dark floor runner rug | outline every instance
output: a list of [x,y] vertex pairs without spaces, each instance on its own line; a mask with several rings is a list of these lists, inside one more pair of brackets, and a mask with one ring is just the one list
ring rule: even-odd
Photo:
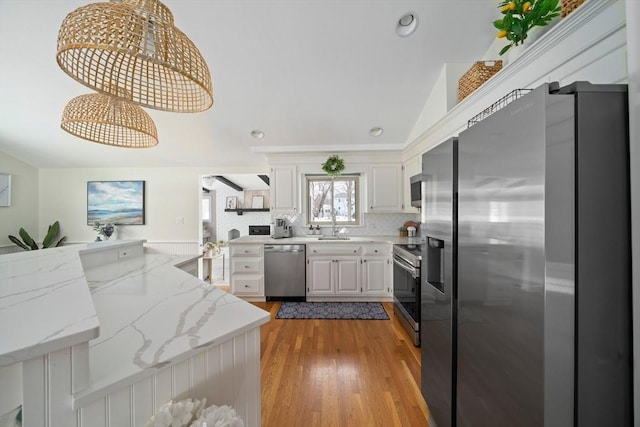
[[275,319],[353,319],[376,320],[388,320],[389,318],[384,308],[381,303],[359,302],[282,302]]

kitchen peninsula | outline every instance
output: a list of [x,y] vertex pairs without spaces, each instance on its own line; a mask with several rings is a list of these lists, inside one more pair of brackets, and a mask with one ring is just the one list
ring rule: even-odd
[[[260,425],[260,348],[259,327],[271,318],[268,313],[212,286],[185,272],[199,257],[180,257],[144,253],[143,241],[118,241],[65,247],[0,256],[0,368],[22,363],[23,411],[24,425],[105,426],[142,426],[161,405],[171,399],[207,398],[207,404],[226,404],[234,407],[247,426]],[[16,392],[3,389],[10,383],[2,379],[0,393]]]

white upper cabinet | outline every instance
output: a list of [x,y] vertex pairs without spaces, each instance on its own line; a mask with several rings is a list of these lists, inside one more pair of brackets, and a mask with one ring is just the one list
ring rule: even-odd
[[297,189],[296,166],[275,166],[271,168],[270,179],[270,189],[271,213],[284,213],[291,214],[297,212]]
[[403,212],[403,189],[402,185],[403,179],[403,173],[401,164],[393,164],[380,164],[369,167],[367,183],[368,191],[368,211],[376,213],[379,212]]

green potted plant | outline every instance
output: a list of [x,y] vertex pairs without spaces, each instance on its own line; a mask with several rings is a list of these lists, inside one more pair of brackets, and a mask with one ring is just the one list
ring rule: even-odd
[[501,49],[499,55],[506,53],[511,47],[520,45],[527,39],[528,33],[534,26],[545,26],[553,19],[560,16],[561,11],[560,0],[533,0],[529,1],[515,0],[506,0],[499,4],[503,17],[493,22],[494,27],[500,31],[495,35],[499,38],[506,38],[510,43]]
[[[23,249],[28,251],[41,249],[38,245],[24,228],[20,228],[19,233],[21,240],[12,235],[7,236],[12,242]],[[54,241],[59,232],[59,222],[56,221],[48,227],[48,231],[42,243],[42,249],[48,248],[54,246]],[[61,246],[66,239],[65,235],[55,243],[55,247]]]

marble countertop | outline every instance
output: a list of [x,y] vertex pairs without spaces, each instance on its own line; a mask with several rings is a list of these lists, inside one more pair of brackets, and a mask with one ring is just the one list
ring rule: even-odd
[[424,239],[419,236],[415,237],[400,237],[396,235],[362,236],[355,236],[347,235],[350,240],[319,240],[317,236],[299,236],[288,238],[275,239],[266,235],[264,236],[243,236],[228,242],[230,244],[248,244],[252,243],[267,244],[305,244],[318,243],[322,244],[375,243],[406,244],[419,244]]
[[[90,386],[74,396],[74,405],[78,407],[110,392],[148,376],[165,366],[188,357],[203,348],[243,333],[269,321],[270,313],[212,286],[176,267],[202,255],[179,257],[161,254],[145,254],[102,265],[82,268],[82,254],[95,256],[98,246],[83,244],[0,256],[0,366],[8,365],[80,343],[89,342]],[[118,243],[101,246],[103,250],[118,250]]]
[[6,366],[64,348],[88,341],[98,336],[99,328],[99,320],[84,275],[79,253],[87,245],[74,245],[64,247],[10,254],[0,256],[0,366]]
[[148,376],[164,366],[188,357],[200,349],[245,332],[269,321],[269,313],[180,270],[176,266],[188,261],[189,257],[177,257],[160,254],[146,254],[129,260],[85,270],[85,274],[101,326],[100,336],[89,343],[90,387],[74,396],[75,405],[80,406],[93,400],[97,397]]

